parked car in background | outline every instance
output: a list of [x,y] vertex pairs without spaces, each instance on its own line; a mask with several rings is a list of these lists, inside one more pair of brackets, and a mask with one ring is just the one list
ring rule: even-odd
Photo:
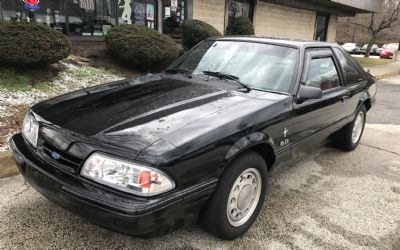
[[392,59],[395,52],[396,51],[397,51],[399,47],[399,43],[389,43],[383,50],[380,54],[380,58],[383,59]]
[[387,47],[387,44],[384,44],[382,47],[377,49],[376,51],[377,55],[380,55],[383,50]]
[[355,44],[357,43],[346,43],[342,45],[343,50],[344,49],[351,54],[355,53],[358,49],[359,51],[359,47]]
[[163,73],[88,88],[51,99],[35,105],[28,111],[24,120],[22,132],[13,136],[10,142],[14,157],[23,176],[38,191],[50,200],[98,224],[124,233],[145,237],[156,236],[199,221],[205,230],[223,239],[234,239],[244,234],[257,218],[265,199],[268,180],[268,171],[272,166],[291,164],[315,150],[330,140],[338,147],[346,151],[355,150],[362,136],[367,113],[375,101],[376,82],[348,53],[338,46],[327,43],[247,37],[228,37],[203,41],[179,59]]
[[[379,48],[377,44],[373,44],[370,50],[370,54],[374,55],[378,55],[378,52],[377,51]],[[365,54],[367,50],[368,46],[368,44],[365,44],[355,53],[360,54]]]

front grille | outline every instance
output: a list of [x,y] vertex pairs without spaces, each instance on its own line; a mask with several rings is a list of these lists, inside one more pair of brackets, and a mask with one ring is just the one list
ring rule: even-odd
[[[62,152],[53,146],[46,142],[43,142],[42,146],[44,155],[47,157],[49,161],[58,167],[59,167],[70,172],[74,172],[80,167],[83,162],[81,159],[72,156],[63,152]],[[59,159],[54,159],[52,155],[53,152],[55,152],[59,155]]]

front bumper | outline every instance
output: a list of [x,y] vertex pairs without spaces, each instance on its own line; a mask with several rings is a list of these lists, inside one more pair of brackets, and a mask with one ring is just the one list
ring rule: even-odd
[[175,190],[160,196],[149,198],[143,198],[118,192],[89,181],[79,176],[66,173],[46,162],[29,149],[21,133],[12,137],[10,144],[14,158],[24,178],[39,192],[48,199],[68,210],[83,217],[96,224],[124,233],[144,237],[153,237],[165,234],[179,227],[196,222],[201,209],[215,188],[217,180],[213,180],[182,190]]

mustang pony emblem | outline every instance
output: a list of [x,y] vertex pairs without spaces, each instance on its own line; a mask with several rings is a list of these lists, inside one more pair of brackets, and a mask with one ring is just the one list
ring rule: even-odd
[[285,127],[283,132],[284,138],[286,138],[288,131],[289,130]]
[[283,139],[280,143],[280,146],[284,146],[288,144],[289,144],[289,139],[285,138],[287,137],[288,130],[285,126],[283,133],[284,141]]

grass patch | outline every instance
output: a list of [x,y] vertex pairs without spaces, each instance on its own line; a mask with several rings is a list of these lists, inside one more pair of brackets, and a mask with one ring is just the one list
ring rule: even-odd
[[364,67],[378,66],[382,65],[386,65],[392,63],[393,61],[389,59],[375,59],[363,57],[355,57],[355,61],[356,60]]
[[85,79],[91,78],[94,76],[98,76],[112,74],[122,76],[121,72],[118,71],[114,69],[106,69],[102,67],[98,68],[87,66],[83,66],[76,68],[76,69],[69,72],[69,74],[72,78],[73,77],[84,80]]
[[34,89],[46,90],[50,87],[49,82],[59,73],[54,71],[54,70],[50,68],[42,69],[21,69],[9,67],[0,67],[0,88],[2,88],[11,91],[28,91]]
[[95,68],[87,67],[80,67],[75,70],[70,72],[70,76],[71,76],[82,79],[89,78],[93,75],[97,74],[98,73],[96,69]]
[[14,68],[0,68],[0,87],[3,88],[14,91],[25,91],[30,89],[31,87],[30,83],[31,79],[31,75],[27,72],[22,70],[18,70]]

